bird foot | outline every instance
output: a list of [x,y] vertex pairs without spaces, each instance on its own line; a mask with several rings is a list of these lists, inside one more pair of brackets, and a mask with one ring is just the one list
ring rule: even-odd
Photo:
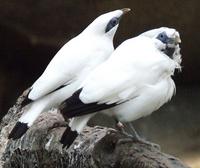
[[121,139],[119,139],[116,144],[119,145],[125,144],[128,143],[132,143],[133,141],[133,139],[129,137]]
[[128,132],[122,131],[124,132],[120,132],[126,137],[122,139],[117,140],[119,141],[116,143],[120,145],[121,144],[129,143],[132,142],[130,143],[136,142],[140,142],[139,137],[136,137],[132,135],[127,133]]
[[147,141],[144,139],[140,138],[139,142],[141,143],[149,146],[157,149],[160,150],[160,145]]
[[143,144],[157,149],[158,149],[159,151],[160,147],[159,145],[145,140],[146,139],[141,138],[138,136],[134,136],[130,134],[123,132],[123,134],[127,137],[119,140],[118,140],[117,144],[120,145],[120,144],[131,143],[129,142],[133,143],[134,142]]

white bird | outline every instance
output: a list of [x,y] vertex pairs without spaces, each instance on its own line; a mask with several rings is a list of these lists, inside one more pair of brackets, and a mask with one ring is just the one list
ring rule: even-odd
[[94,71],[89,74],[74,94],[63,103],[66,107],[62,109],[62,113],[65,117],[72,118],[69,124],[69,126],[64,133],[61,139],[61,143],[65,146],[69,147],[75,139],[81,132],[88,121],[96,112],[102,111],[112,116],[121,122],[128,122],[133,121],[150,114],[159,108],[165,103],[169,101],[175,92],[175,84],[171,77],[174,73],[175,69],[180,69],[181,57],[179,43],[181,42],[179,34],[175,29],[164,27],[155,29],[146,32],[134,38],[126,40],[113,52],[109,59],[97,67]]
[[120,20],[122,16],[131,10],[129,8],[125,8],[120,10],[116,10],[99,16],[83,31],[79,35],[72,39],[63,46],[54,57],[49,64],[41,76],[36,81],[32,86],[24,105],[28,105],[24,108],[25,112],[21,117],[11,132],[8,138],[16,139],[20,138],[24,134],[37,118],[42,111],[47,110],[58,105],[63,101],[73,94],[76,89],[89,72],[93,70],[95,67],[103,62],[110,56],[114,49],[113,44],[113,39],[119,25]]

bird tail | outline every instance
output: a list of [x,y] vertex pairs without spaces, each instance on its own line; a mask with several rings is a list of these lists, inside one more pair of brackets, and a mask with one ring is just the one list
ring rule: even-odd
[[19,139],[25,132],[26,134],[26,132],[29,128],[27,123],[22,123],[18,121],[10,133],[8,137],[8,139],[14,139],[12,140]]
[[38,117],[43,110],[44,112],[44,110],[46,106],[41,102],[34,102],[24,108],[25,111],[15,125],[7,138],[15,140],[21,138],[33,124],[34,122]]
[[89,120],[94,114],[89,114],[87,115],[82,116],[78,117],[75,117],[70,120],[69,125],[64,132],[62,136],[60,141],[63,145],[63,149],[65,147],[69,148],[77,137],[83,130]]
[[79,134],[76,130],[74,131],[70,129],[72,128],[68,127],[67,127],[62,136],[60,140],[60,141],[63,145],[63,148],[67,147],[68,148],[69,148]]
[[34,122],[43,111],[46,110],[50,109],[50,108],[58,106],[60,103],[66,99],[71,96],[75,89],[77,85],[78,84],[74,83],[66,87],[59,89],[52,93],[29,104],[25,107],[24,106],[25,111],[16,124],[13,129],[10,133],[8,137],[10,139],[18,139],[22,137],[33,124]]

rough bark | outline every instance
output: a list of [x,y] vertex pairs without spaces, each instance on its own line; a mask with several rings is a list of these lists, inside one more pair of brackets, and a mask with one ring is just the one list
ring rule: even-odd
[[0,125],[0,129],[1,133],[0,138],[0,148],[1,166],[6,168],[33,167],[46,168],[44,167],[53,168],[57,167],[60,168],[64,167],[73,168],[187,168],[188,166],[184,165],[179,159],[161,152],[159,148],[145,143],[132,141],[126,136],[120,132],[110,128],[100,127],[86,127],[84,131],[75,141],[69,149],[63,149],[61,144],[58,142],[65,128],[66,124],[59,112],[59,110],[55,109],[43,113],[35,123],[33,127],[20,139],[15,141],[7,139],[8,134],[21,114],[20,110],[20,105],[24,97],[28,91],[25,91],[23,95],[18,100],[15,106],[10,109],[8,113],[3,119]]

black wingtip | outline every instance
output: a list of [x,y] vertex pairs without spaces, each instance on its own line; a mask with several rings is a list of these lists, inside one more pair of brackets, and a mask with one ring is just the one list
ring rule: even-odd
[[12,139],[15,140],[21,138],[26,132],[29,128],[27,124],[28,123],[24,123],[18,122],[16,124],[10,133],[8,137],[8,139]]
[[32,100],[27,97],[25,99],[21,104],[22,108],[23,107],[33,102],[33,100]]
[[65,119],[75,117],[84,115],[92,113],[103,110],[113,107],[117,105],[116,103],[108,104],[98,104],[98,102],[97,102],[86,104],[83,102],[82,101],[79,97],[82,90],[82,88],[78,90],[72,95],[72,96],[67,99],[60,105],[60,109],[61,113]]
[[27,92],[24,97],[24,99],[21,104],[21,107],[23,107],[33,102],[34,101],[28,98],[29,93],[33,90],[32,89],[31,87]]
[[74,141],[78,135],[77,131],[72,131],[70,127],[67,127],[67,128],[64,132],[62,136],[60,141],[63,145],[63,148],[67,147],[68,149]]

